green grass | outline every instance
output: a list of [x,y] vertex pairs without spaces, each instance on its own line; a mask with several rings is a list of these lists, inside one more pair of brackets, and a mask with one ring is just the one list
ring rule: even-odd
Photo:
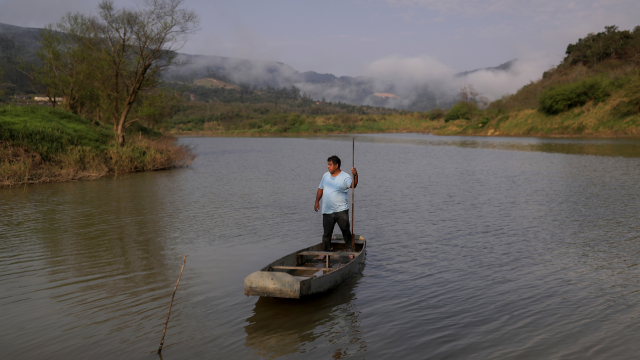
[[53,155],[63,153],[71,147],[83,146],[98,150],[105,150],[115,137],[112,130],[95,124],[78,116],[68,112],[43,106],[27,106],[23,107],[9,106],[0,107],[0,141],[11,145],[23,147],[30,151],[40,154],[43,158],[48,159]]
[[640,135],[640,114],[625,116],[612,116],[612,111],[615,107],[618,100],[610,100],[597,104],[591,102],[581,107],[574,108],[556,115],[549,115],[533,109],[519,111],[487,121],[481,118],[475,121],[457,121],[444,124],[434,132],[440,135],[489,135],[512,136],[556,136],[573,137],[577,136],[594,137],[636,137]]

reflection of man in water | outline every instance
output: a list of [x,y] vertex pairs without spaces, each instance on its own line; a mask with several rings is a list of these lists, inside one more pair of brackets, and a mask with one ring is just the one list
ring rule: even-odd
[[[347,248],[346,251],[354,251],[351,248],[351,240],[352,236],[350,229],[348,209],[348,189],[357,187],[358,181],[358,174],[354,166],[351,170],[353,178],[346,173],[340,170],[341,160],[335,155],[328,158],[328,172],[324,174],[318,189],[314,209],[316,212],[320,209],[319,200],[324,197],[322,208],[324,233],[322,238],[323,244],[323,251],[331,251],[331,238],[336,222],[342,233]],[[323,255],[318,259],[324,259]]]

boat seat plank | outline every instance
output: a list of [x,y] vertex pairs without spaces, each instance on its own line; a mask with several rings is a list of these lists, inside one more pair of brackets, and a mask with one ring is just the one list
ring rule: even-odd
[[299,256],[319,256],[323,255],[334,256],[347,256],[351,255],[356,256],[360,253],[358,252],[335,252],[315,251],[303,251],[298,253]]
[[321,270],[326,271],[331,270],[335,270],[335,268],[324,268],[314,267],[294,266],[271,266],[272,269],[276,269],[293,270],[312,270],[317,271]]
[[[344,240],[340,239],[333,239],[332,238],[331,243],[336,244],[340,244],[345,243]],[[364,241],[360,240],[355,240],[354,243],[358,245],[361,245],[365,243]]]
[[[343,236],[340,234],[335,234],[332,236],[332,240],[343,240]],[[363,241],[365,240],[362,236],[354,234],[353,236],[355,241]]]

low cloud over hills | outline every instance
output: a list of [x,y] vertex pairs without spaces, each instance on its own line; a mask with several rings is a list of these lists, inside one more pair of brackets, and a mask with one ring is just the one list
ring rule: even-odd
[[[558,59],[537,58],[513,60],[499,66],[460,73],[428,56],[408,58],[404,57],[387,57],[368,64],[363,70],[364,76],[351,77],[317,73],[312,71],[300,72],[290,66],[280,62],[252,60],[214,56],[180,54],[187,64],[171,69],[167,75],[168,79],[177,79],[211,77],[237,84],[244,84],[259,86],[287,87],[295,86],[315,99],[359,105],[381,106],[418,111],[423,111],[437,107],[447,108],[457,101],[457,94],[462,86],[471,84],[483,95],[492,100],[513,92],[527,83],[540,77]],[[20,46],[23,58],[33,57],[33,53],[37,48],[38,33],[36,29],[0,24],[0,56],[6,56],[6,50],[2,46]],[[24,55],[31,52],[31,56]]]
[[408,58],[390,57],[370,63],[364,70],[365,76],[352,77],[348,76],[337,77],[331,74],[321,74],[313,71],[301,72],[283,63],[270,61],[260,61],[214,56],[192,55],[181,54],[188,64],[171,70],[168,78],[216,76],[235,83],[243,83],[260,87],[266,86],[285,87],[295,86],[315,99],[323,99],[333,102],[343,102],[356,105],[369,105],[421,111],[437,107],[446,108],[455,103],[461,86],[471,84],[483,95],[492,100],[513,92],[527,83],[540,77],[543,72],[549,68],[554,60],[542,59],[512,60],[498,66],[459,73],[429,57]]

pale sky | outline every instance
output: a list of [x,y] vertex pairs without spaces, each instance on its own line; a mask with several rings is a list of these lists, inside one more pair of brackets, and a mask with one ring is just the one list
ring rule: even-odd
[[[602,31],[606,25],[617,25],[622,29],[631,29],[640,23],[640,0],[580,0],[576,1],[546,0],[351,0],[296,1],[292,0],[232,1],[186,0],[184,5],[201,15],[201,30],[191,38],[182,51],[186,53],[281,61],[301,71],[314,71],[342,76],[375,75],[381,64],[398,68],[393,71],[407,72],[414,68],[403,68],[408,64],[426,67],[423,71],[438,67],[459,71],[495,66],[514,58],[533,59],[537,64],[530,77],[539,77],[541,72],[561,59],[568,44],[589,33]],[[40,27],[57,20],[67,12],[95,12],[97,0],[0,0],[0,22],[19,26]],[[116,0],[116,5],[133,6],[133,1]]]

